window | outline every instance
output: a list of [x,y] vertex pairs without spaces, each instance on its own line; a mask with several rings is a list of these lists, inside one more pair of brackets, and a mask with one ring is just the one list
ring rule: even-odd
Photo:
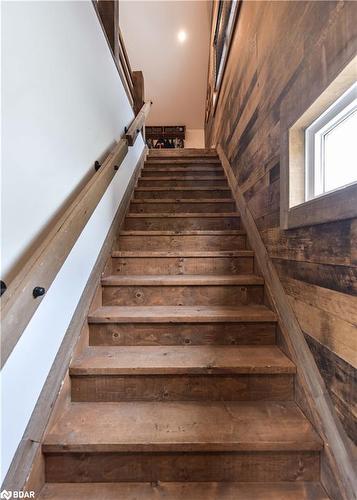
[[[346,65],[334,79],[323,89],[323,82],[317,80],[310,84],[309,64],[299,75],[295,83],[286,93],[280,105],[280,227],[285,230],[357,217],[357,85],[356,80],[357,54]],[[320,84],[320,94],[316,93]]]
[[305,134],[305,202],[357,181],[357,84],[355,84],[333,104],[306,129]]
[[214,47],[215,51],[214,54],[215,58],[214,62],[215,72],[215,89],[219,88],[223,74],[223,68],[226,58],[230,41],[230,37],[232,32],[235,12],[235,8],[238,4],[237,1],[232,2],[231,0],[221,1],[219,3],[216,28],[214,39]]
[[213,17],[212,26],[209,69],[206,104],[206,122],[211,113],[215,111],[224,73],[228,58],[229,52],[233,37],[234,31],[237,21],[242,0],[220,0],[217,2],[212,2],[212,15]]

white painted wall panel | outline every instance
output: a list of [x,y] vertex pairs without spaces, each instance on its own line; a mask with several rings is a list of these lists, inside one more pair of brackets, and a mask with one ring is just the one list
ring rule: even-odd
[[[133,114],[94,11],[90,2],[2,2],[3,48],[3,86],[2,229],[2,263],[4,272],[9,270],[90,169],[94,161],[123,131],[124,127],[131,121]],[[100,202],[1,372],[2,410],[2,481],[7,471],[95,262],[144,145],[139,137]]]
[[94,9],[90,1],[75,1],[13,2],[1,2],[2,12],[2,251],[2,277],[7,273],[77,186],[91,168],[94,162],[120,134],[133,117],[132,112]]
[[185,138],[185,148],[204,148],[204,130],[202,129],[186,129]]

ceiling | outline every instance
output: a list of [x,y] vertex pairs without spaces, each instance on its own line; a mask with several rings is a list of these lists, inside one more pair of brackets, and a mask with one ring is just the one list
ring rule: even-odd
[[[119,21],[132,69],[143,71],[146,97],[154,102],[148,120],[148,125],[185,125],[190,129],[202,129],[204,125],[204,117],[208,64],[209,36],[209,14],[211,1],[148,1],[120,0],[119,5]],[[188,34],[184,43],[178,42],[178,33],[183,30]]]

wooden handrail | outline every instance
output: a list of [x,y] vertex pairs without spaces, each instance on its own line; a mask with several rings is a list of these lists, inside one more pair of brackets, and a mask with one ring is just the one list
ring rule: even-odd
[[[3,366],[41,302],[41,297],[34,298],[34,289],[39,286],[46,290],[50,287],[57,274],[91,216],[125,157],[128,151],[128,146],[133,144],[133,135],[130,142],[126,137],[120,139],[106,158],[99,169],[89,180],[77,196],[71,203],[49,233],[29,258],[25,265],[8,285],[6,290],[1,299],[1,367]],[[140,112],[130,125],[129,130],[143,126],[150,109],[150,103],[145,103]]]
[[125,136],[129,146],[133,146],[140,131],[144,125],[147,117],[149,113],[152,102],[147,101],[142,107],[141,109],[127,131]]
[[291,356],[297,368],[297,374],[300,379],[306,398],[308,407],[314,423],[325,444],[324,451],[328,464],[340,491],[341,497],[345,500],[352,500],[356,498],[357,492],[357,480],[353,463],[353,456],[349,441],[336,413],[324,382],[293,310],[289,302],[282,284],[275,268],[269,256],[253,217],[249,209],[229,161],[219,143],[217,150],[227,177],[243,223],[246,229],[250,245],[254,253],[278,319],[280,327]]

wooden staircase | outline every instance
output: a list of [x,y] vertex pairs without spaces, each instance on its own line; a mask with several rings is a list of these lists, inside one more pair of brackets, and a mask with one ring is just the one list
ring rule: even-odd
[[263,279],[255,273],[254,254],[249,248],[221,165],[215,152],[205,150],[151,151],[140,178],[115,250],[112,255],[110,272],[102,278],[102,306],[89,315],[89,343],[73,360],[70,368],[71,401],[49,428],[43,446],[46,468],[46,483],[40,498],[52,499],[193,500],[267,500],[328,499],[319,482],[321,440],[294,401],[295,366],[276,345],[276,317],[266,304]]

